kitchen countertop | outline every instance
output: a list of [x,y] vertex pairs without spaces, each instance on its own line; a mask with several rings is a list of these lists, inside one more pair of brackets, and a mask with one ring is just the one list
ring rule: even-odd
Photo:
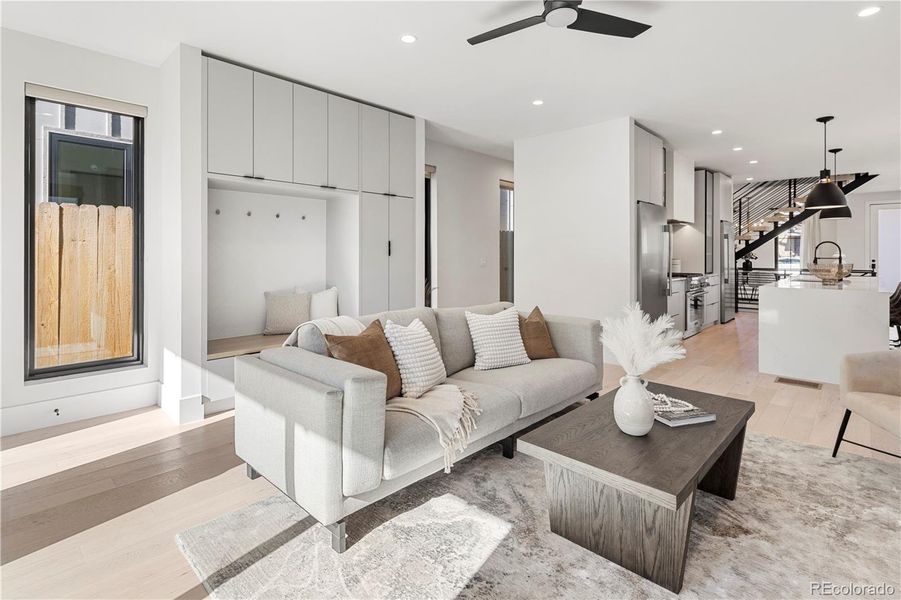
[[785,278],[761,287],[769,287],[779,289],[794,289],[817,290],[831,291],[878,292],[891,293],[894,289],[885,289],[880,287],[878,278],[872,277],[850,277],[835,285],[824,285],[818,281],[801,280],[794,278]]

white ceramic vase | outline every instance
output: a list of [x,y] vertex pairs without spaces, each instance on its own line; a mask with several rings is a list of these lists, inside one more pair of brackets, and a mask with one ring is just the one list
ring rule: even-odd
[[620,379],[620,387],[615,395],[614,406],[614,417],[618,426],[624,433],[634,436],[644,436],[650,431],[654,423],[654,414],[653,403],[650,393],[646,390],[647,382],[639,377],[627,375]]

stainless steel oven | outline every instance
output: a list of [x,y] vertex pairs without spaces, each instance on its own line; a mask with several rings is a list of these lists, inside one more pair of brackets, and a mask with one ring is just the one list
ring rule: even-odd
[[705,277],[696,277],[689,280],[686,292],[686,324],[684,336],[686,338],[696,334],[701,330],[705,320],[705,311],[706,297],[708,293],[708,284]]

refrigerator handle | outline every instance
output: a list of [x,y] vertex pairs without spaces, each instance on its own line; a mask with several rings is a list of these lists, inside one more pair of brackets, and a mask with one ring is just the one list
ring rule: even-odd
[[673,245],[672,224],[665,224],[665,233],[667,240],[666,270],[667,276],[665,294],[668,298],[672,293],[672,261]]
[[[722,253],[723,273],[723,283],[728,284],[730,281],[730,274],[732,269],[729,265],[730,249],[730,235],[728,231],[723,234],[723,249]],[[734,259],[730,262],[734,263]]]

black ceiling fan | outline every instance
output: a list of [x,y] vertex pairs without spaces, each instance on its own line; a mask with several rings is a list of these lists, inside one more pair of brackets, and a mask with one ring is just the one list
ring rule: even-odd
[[561,27],[605,35],[633,38],[650,28],[651,26],[626,19],[585,9],[579,7],[581,0],[544,0],[544,12],[540,15],[527,18],[492,30],[468,39],[469,45],[474,45],[512,33],[544,22],[551,27]]

